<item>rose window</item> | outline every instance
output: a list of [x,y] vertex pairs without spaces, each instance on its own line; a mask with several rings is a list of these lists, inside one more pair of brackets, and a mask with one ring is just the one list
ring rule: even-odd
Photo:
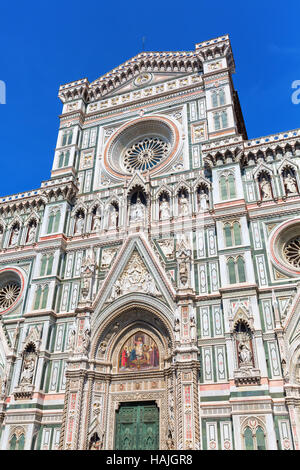
[[288,262],[290,264],[295,267],[299,268],[300,266],[300,238],[299,236],[297,237],[292,239],[285,244],[283,248],[283,253],[285,258]]
[[152,168],[162,160],[168,154],[169,150],[169,144],[165,142],[161,139],[157,137],[147,137],[135,143],[125,152],[124,159],[124,165],[126,169],[130,172],[136,170],[144,171]]
[[10,281],[0,287],[0,311],[2,311],[8,309],[17,299],[20,293],[21,289],[21,288],[20,284],[15,281]]

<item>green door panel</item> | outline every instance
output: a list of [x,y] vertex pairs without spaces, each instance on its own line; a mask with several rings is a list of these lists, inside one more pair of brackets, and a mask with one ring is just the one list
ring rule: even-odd
[[121,404],[119,409],[116,413],[116,422],[115,445],[116,450],[159,450],[159,411],[156,405],[151,403],[137,403],[135,404]]

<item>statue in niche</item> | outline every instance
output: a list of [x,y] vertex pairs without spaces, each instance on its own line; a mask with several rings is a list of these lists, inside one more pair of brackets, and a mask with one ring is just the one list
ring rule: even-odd
[[262,177],[262,178],[259,184],[260,186],[261,193],[262,197],[262,200],[267,200],[272,198],[272,189],[270,181],[265,177]]
[[180,322],[178,317],[175,321],[174,325],[175,341],[178,342],[180,341]]
[[194,315],[190,318],[190,332],[191,340],[194,341],[196,340],[196,323]]
[[241,364],[247,364],[252,363],[252,354],[248,344],[245,342],[240,342],[238,348],[239,352],[239,356]]
[[70,352],[72,352],[74,350],[76,335],[76,325],[74,324],[71,328],[69,333],[67,346],[67,350]]
[[20,384],[24,385],[31,384],[32,382],[34,372],[35,364],[35,354],[29,353],[31,354],[26,354],[24,360],[23,372],[22,372],[20,380]]
[[185,194],[186,193],[182,193],[180,198],[179,199],[180,211],[180,215],[184,216],[188,215],[189,211],[189,203],[187,198]]
[[118,224],[119,213],[117,209],[113,204],[112,207],[110,214],[110,225],[109,223],[110,228],[117,228]]
[[200,189],[200,191],[198,194],[198,202],[200,211],[203,210],[203,211],[207,210],[208,205],[208,201],[209,199],[207,194],[204,189]]
[[292,194],[297,194],[298,192],[297,184],[296,179],[295,177],[290,174],[292,173],[289,173],[283,178],[285,190],[287,195]]
[[19,230],[20,232],[19,226],[16,225],[12,230],[11,240],[10,242],[10,246],[16,246],[18,242],[19,236]]
[[84,214],[81,212],[79,212],[76,217],[75,228],[75,234],[82,234],[84,229]]
[[37,228],[34,222],[30,227],[29,225],[28,234],[28,238],[27,242],[28,244],[32,244],[35,243],[36,235],[36,230]]
[[83,349],[84,354],[88,355],[90,344],[90,329],[88,328],[86,328],[84,332],[82,341]]
[[145,207],[140,198],[141,197],[137,197],[136,203],[131,205],[131,213],[130,217],[133,222],[137,221],[141,221],[144,219]]
[[168,201],[164,196],[163,198],[160,205],[160,219],[162,220],[166,220],[170,218],[170,205]]
[[281,362],[282,368],[282,372],[284,380],[287,383],[289,380],[289,372],[287,367],[286,360],[283,358]]
[[186,285],[188,280],[188,264],[186,259],[182,259],[179,264],[179,274],[180,280],[182,285]]
[[96,215],[93,218],[93,231],[99,231],[101,228],[101,217]]

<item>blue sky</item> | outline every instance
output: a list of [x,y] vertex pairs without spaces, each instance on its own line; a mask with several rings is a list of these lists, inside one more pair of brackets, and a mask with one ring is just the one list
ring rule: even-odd
[[300,127],[300,104],[296,105],[291,102],[291,85],[294,80],[300,80],[300,31],[299,24],[300,2],[295,0],[285,2],[256,0],[250,2],[193,0],[184,2],[164,0],[117,2],[88,1],[37,1],[2,2],[0,35],[1,45],[0,80],[5,81],[7,89],[7,103],[0,106],[1,170],[0,196],[7,195],[39,187],[42,180],[49,179],[57,136],[61,104],[57,96],[58,88],[62,84],[85,77],[92,81],[142,50],[142,37],[146,36],[145,51],[193,50],[196,43],[229,33],[236,65],[236,74],[232,77],[239,96],[249,138],[266,135]]

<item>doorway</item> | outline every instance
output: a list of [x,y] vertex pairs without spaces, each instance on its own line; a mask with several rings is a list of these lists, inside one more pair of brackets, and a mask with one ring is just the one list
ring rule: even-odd
[[138,403],[121,403],[119,409],[116,413],[115,450],[159,450],[159,410],[157,406],[154,402],[140,402]]

